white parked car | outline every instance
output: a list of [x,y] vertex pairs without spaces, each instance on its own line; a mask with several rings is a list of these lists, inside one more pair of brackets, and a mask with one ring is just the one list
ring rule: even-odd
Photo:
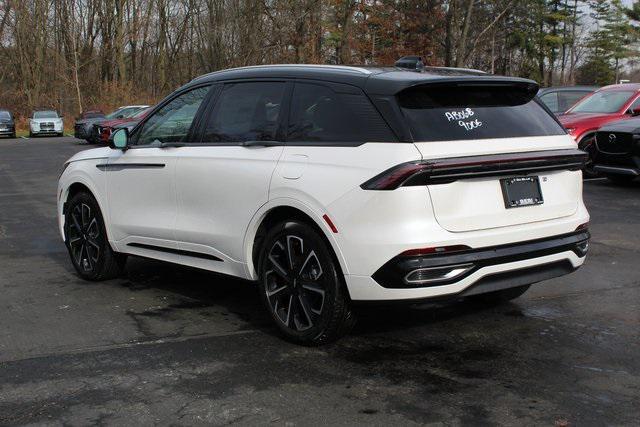
[[52,135],[63,136],[64,128],[63,120],[56,111],[50,110],[43,110],[39,111],[34,111],[29,118],[29,133],[30,137],[44,135]]
[[279,329],[291,340],[305,344],[322,344],[343,335],[354,322],[353,304],[364,301],[403,301],[411,303],[436,298],[472,297],[487,300],[509,300],[522,294],[533,283],[572,272],[583,264],[588,246],[588,214],[582,200],[581,168],[586,158],[556,120],[534,98],[539,86],[529,80],[486,75],[468,70],[426,68],[422,73],[389,68],[284,65],[251,67],[218,72],[198,78],[164,99],[135,129],[114,132],[111,146],[80,152],[68,161],[58,183],[58,224],[78,275],[88,280],[104,280],[119,274],[127,255],[136,255],[209,270],[256,281],[265,306]]

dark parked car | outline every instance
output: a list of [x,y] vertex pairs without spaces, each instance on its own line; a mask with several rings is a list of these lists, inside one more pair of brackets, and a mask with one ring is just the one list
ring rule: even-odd
[[94,117],[79,118],[75,123],[74,128],[74,136],[79,139],[83,139],[89,142],[99,142],[96,140],[92,140],[93,125],[104,121],[129,117],[145,107],[140,105],[123,106],[108,114]]
[[0,110],[0,135],[4,136],[8,136],[12,138],[16,138],[15,123],[14,118],[10,111],[6,110]]
[[599,88],[595,86],[568,86],[564,87],[550,87],[542,89],[538,92],[538,96],[543,103],[556,115],[564,113],[581,99],[597,90]]
[[145,108],[138,111],[132,116],[123,118],[104,121],[94,125],[92,132],[92,141],[101,143],[108,144],[111,134],[117,129],[125,128],[132,130],[138,122],[139,123],[151,109],[151,107]]
[[626,183],[631,181],[640,176],[640,118],[635,118],[608,124],[599,129],[596,135],[596,139],[594,154],[594,169],[616,183]]

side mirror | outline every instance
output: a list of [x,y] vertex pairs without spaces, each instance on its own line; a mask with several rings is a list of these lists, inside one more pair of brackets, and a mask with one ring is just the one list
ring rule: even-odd
[[639,116],[640,114],[640,107],[637,107],[631,110],[631,115],[634,116]]
[[129,135],[129,131],[125,128],[121,128],[112,133],[109,139],[109,146],[114,149],[126,150],[128,145]]

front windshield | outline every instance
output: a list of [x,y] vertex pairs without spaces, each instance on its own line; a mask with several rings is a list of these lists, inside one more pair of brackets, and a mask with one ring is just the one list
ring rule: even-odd
[[135,114],[142,108],[139,107],[125,107],[116,110],[106,116],[107,119],[126,118],[132,117]]
[[33,117],[36,119],[53,119],[58,118],[57,112],[53,111],[35,111]]
[[0,119],[6,120],[11,118],[9,112],[5,111],[0,111]]
[[596,92],[579,102],[570,112],[573,113],[614,113],[619,111],[630,99],[635,93],[635,91],[630,91],[608,91]]

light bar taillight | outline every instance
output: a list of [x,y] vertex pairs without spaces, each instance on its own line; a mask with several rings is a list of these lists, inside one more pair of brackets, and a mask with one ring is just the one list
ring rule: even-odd
[[399,187],[411,177],[429,169],[428,165],[420,163],[406,163],[397,166],[377,176],[363,184],[361,187],[367,190],[392,190]]
[[578,149],[565,149],[533,152],[513,153],[427,160],[406,163],[395,166],[363,183],[360,188],[367,190],[393,190],[401,186],[408,186],[449,183],[457,180],[493,176],[520,174],[557,170],[579,170],[583,168],[588,158],[586,153]]

